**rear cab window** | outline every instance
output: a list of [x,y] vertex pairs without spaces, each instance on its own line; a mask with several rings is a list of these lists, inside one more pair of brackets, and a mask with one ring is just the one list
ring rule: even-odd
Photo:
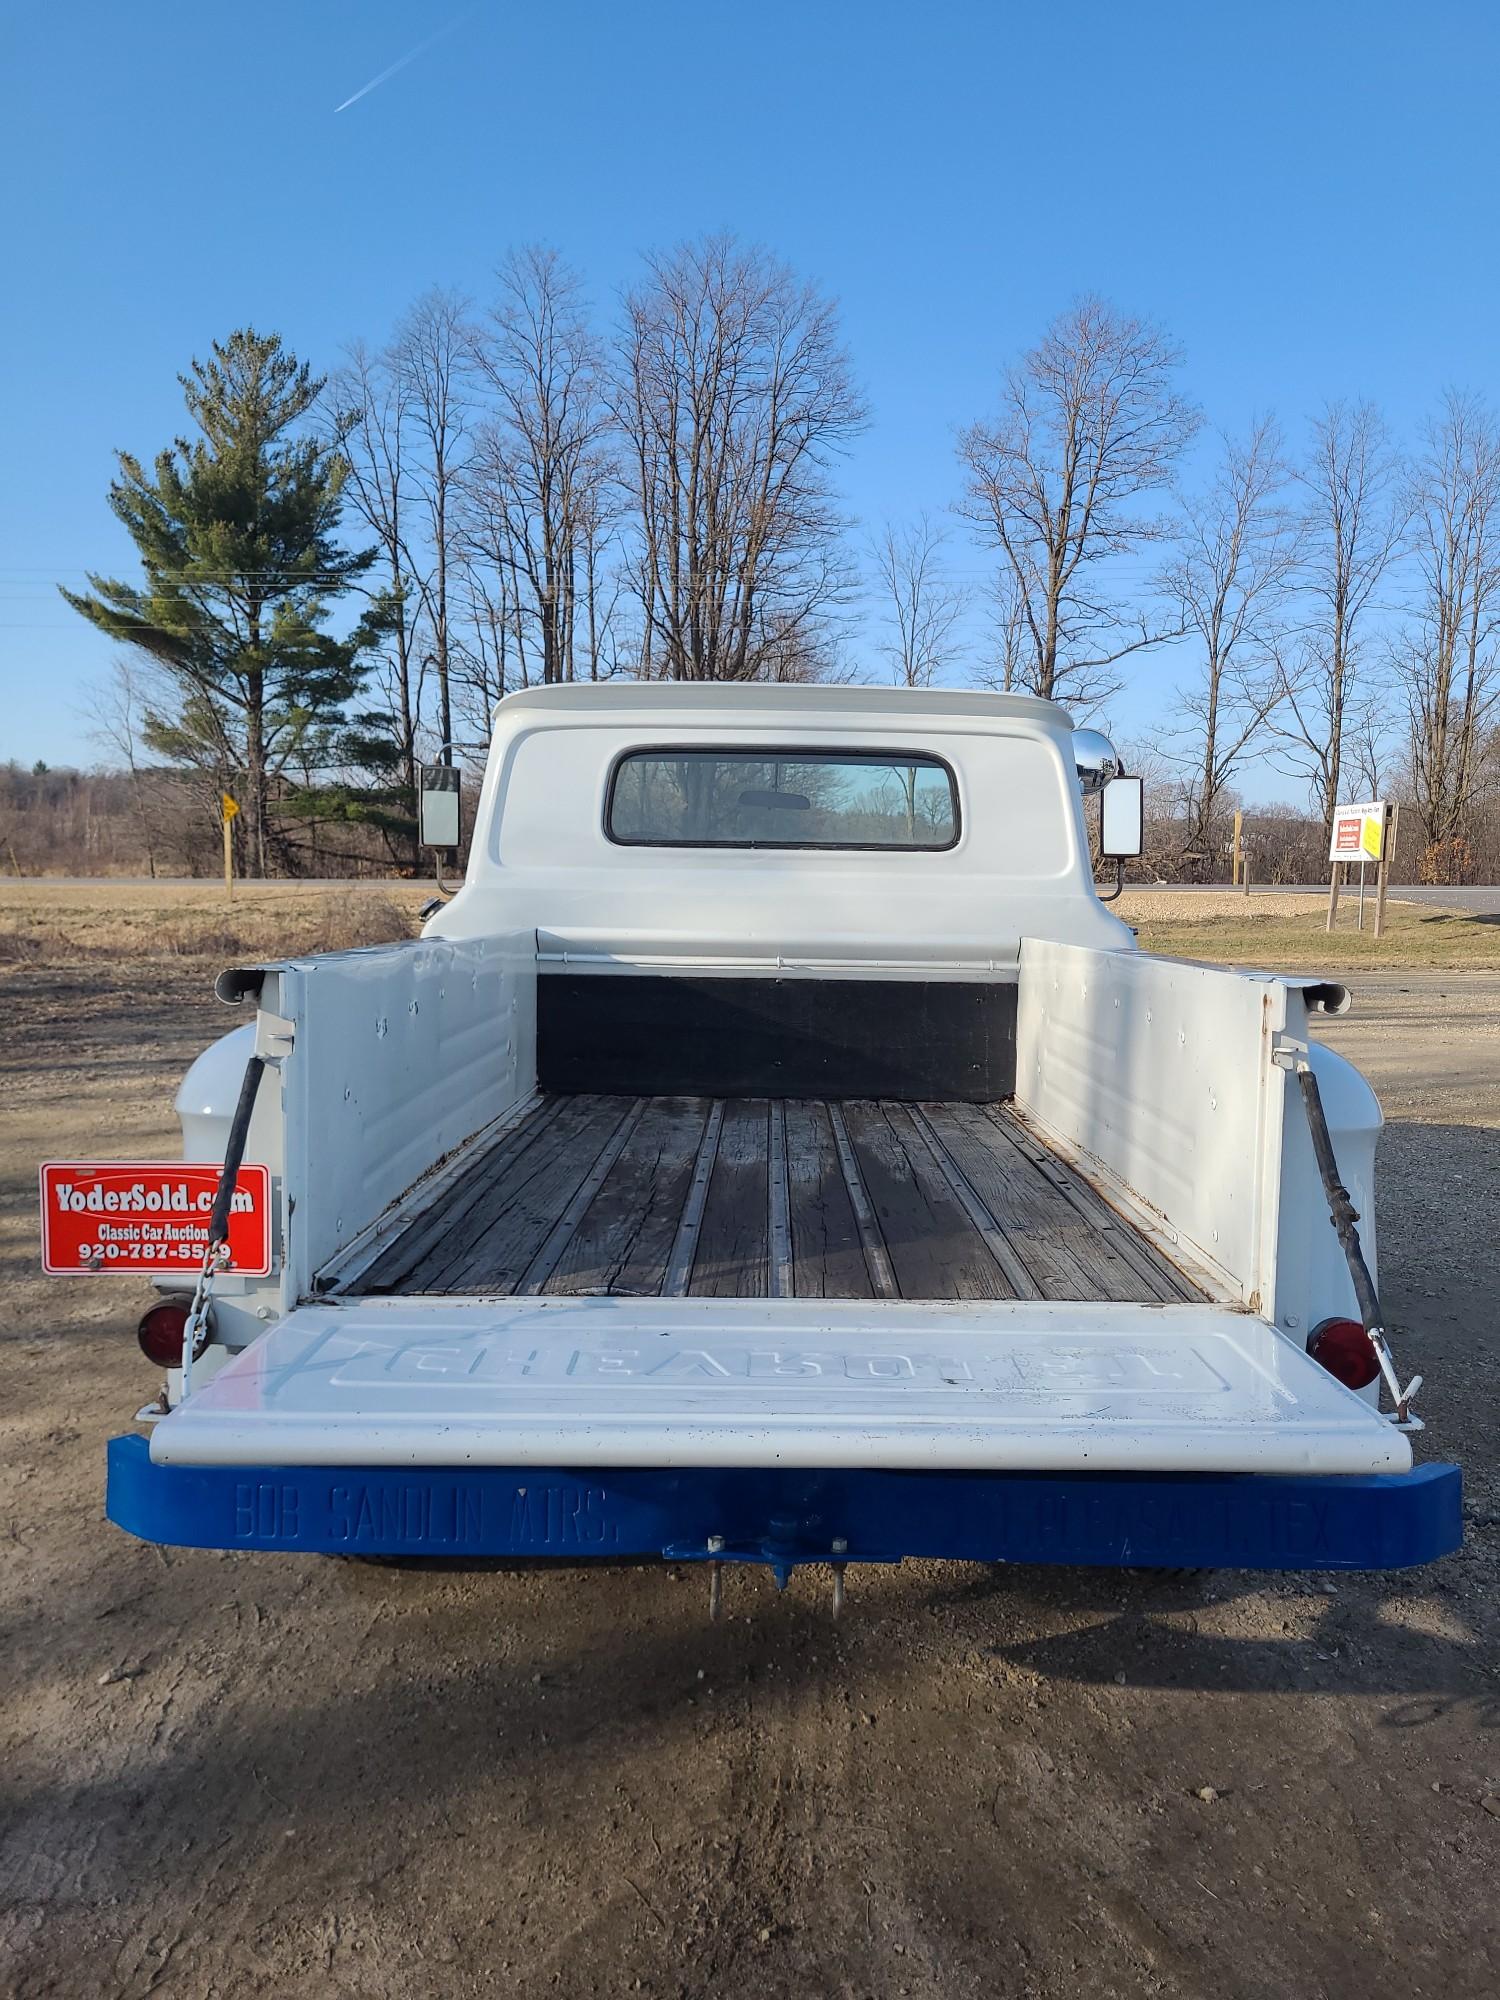
[[941,759],[926,753],[684,747],[630,750],[617,760],[611,773],[605,812],[606,837],[619,845],[931,852],[953,848],[960,831],[958,792],[951,768]]

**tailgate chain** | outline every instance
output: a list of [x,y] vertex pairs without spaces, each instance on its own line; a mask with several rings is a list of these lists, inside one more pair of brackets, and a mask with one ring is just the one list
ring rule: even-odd
[[1357,1226],[1360,1217],[1341,1179],[1316,1076],[1307,1049],[1288,1044],[1275,1050],[1273,1060],[1277,1066],[1295,1072],[1305,1106],[1313,1148],[1334,1228],[1346,1258],[1364,1328],[1395,1409],[1392,1420],[1400,1429],[1422,1429],[1421,1420],[1412,1415],[1411,1404],[1423,1381],[1419,1373],[1402,1389],[1387,1339],[1375,1283],[1365,1259]]
[[249,1058],[228,1135],[221,1174],[209,1223],[208,1244],[184,1328],[180,1402],[185,1402],[190,1394],[192,1363],[203,1354],[211,1334],[211,1296],[213,1281],[229,1264],[228,1232],[230,1209],[261,1077],[267,1063],[258,1053]]

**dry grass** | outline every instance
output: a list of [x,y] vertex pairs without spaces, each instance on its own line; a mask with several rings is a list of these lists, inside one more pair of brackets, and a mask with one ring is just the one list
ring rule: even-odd
[[281,883],[238,885],[231,901],[220,886],[198,882],[72,886],[38,880],[0,883],[0,967],[91,961],[165,959],[231,961],[343,950],[416,935],[418,909],[432,892],[422,884],[332,890]]
[[1137,930],[1143,948],[1163,955],[1289,971],[1372,968],[1413,969],[1500,969],[1500,921],[1418,904],[1388,901],[1384,936],[1373,937],[1374,901],[1367,896],[1364,931],[1356,930],[1356,898],[1342,897],[1336,933],[1326,934],[1327,893],[1246,896],[1230,891],[1189,895],[1128,889],[1115,908]]
[[[282,883],[239,885],[231,902],[218,885],[204,882],[70,886],[37,880],[0,882],[0,966],[149,959],[216,962],[341,950],[416,935],[418,910],[432,891],[423,883],[325,888]],[[1317,891],[1305,895],[1176,894],[1129,889],[1115,908],[1138,929],[1143,948],[1167,955],[1291,971],[1369,967],[1500,969],[1500,922],[1396,901],[1389,903],[1385,937],[1355,931],[1353,898],[1343,899],[1337,934],[1325,934],[1326,897]]]

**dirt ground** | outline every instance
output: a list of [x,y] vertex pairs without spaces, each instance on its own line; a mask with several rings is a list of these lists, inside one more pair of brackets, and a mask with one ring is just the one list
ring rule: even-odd
[[725,1623],[709,1625],[703,1576],[665,1568],[517,1575],[391,1570],[314,1559],[154,1550],[102,1521],[103,1444],[157,1386],[131,1335],[144,1287],[36,1276],[34,1163],[45,1154],[156,1152],[174,1142],[170,1095],[189,1057],[229,1023],[197,962],[16,963],[0,988],[4,1105],[0,1274],[0,1990],[13,1995],[461,1995],[1011,1996],[1475,1996],[1495,1993],[1500,1840],[1495,1297],[1500,1285],[1500,976],[1490,973],[1360,973],[1356,1011],[1330,1031],[1384,1096],[1382,1268],[1401,1359],[1426,1373],[1424,1452],[1465,1461],[1470,1511],[1464,1552],[1424,1573],[1348,1580],[1232,1574],[1162,1589],[1117,1573],[913,1565],[851,1573],[845,1620],[830,1622],[826,1578],[801,1571],[783,1598],[758,1576],[730,1574]]

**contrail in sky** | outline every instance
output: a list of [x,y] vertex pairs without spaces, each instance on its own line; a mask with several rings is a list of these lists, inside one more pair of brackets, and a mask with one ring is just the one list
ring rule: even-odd
[[451,33],[476,10],[471,7],[409,51],[335,108],[335,115],[355,104]]

